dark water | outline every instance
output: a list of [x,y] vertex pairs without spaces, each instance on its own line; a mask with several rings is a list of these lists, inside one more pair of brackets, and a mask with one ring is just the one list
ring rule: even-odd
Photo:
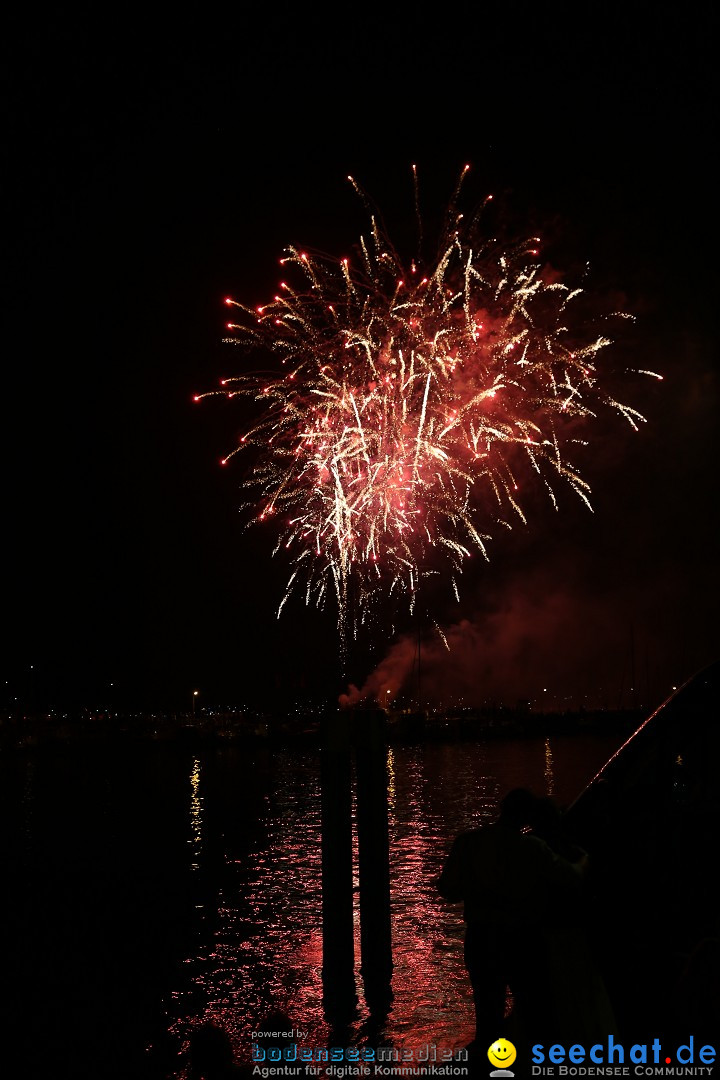
[[[239,1060],[247,1060],[250,1033],[273,1008],[284,1011],[320,1045],[328,1039],[321,998],[320,819],[319,756],[314,750],[224,747],[192,752],[150,743],[90,750],[14,755],[1,762],[4,868],[3,967],[7,1005],[0,1076],[182,1077],[188,1033],[200,1022],[211,1020],[227,1030]],[[491,815],[503,793],[521,784],[570,802],[617,746],[618,736],[581,736],[518,741],[394,747],[389,752],[394,1002],[382,1038],[388,1044],[460,1046],[471,1037],[471,1005],[462,960],[462,925],[458,907],[439,901],[433,885],[454,834]],[[362,1040],[367,1015],[361,996],[351,1038]]]

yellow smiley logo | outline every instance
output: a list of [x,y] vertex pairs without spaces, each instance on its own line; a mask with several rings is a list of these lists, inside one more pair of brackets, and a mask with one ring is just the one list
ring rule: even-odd
[[494,1066],[502,1068],[507,1067],[513,1064],[516,1058],[516,1050],[513,1044],[505,1039],[497,1039],[490,1047],[488,1051],[488,1056],[490,1063]]

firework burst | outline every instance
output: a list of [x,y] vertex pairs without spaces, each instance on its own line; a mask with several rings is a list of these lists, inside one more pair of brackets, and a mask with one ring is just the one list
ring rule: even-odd
[[589,488],[567,456],[579,422],[593,419],[603,406],[616,410],[634,427],[645,418],[603,391],[598,378],[599,355],[611,343],[608,335],[572,322],[580,290],[543,273],[537,238],[506,246],[482,236],[480,213],[467,223],[457,209],[458,184],[435,262],[404,265],[368,204],[369,228],[352,263],[288,248],[281,263],[287,276],[270,302],[253,310],[230,298],[225,302],[238,312],[228,340],[273,358],[277,366],[271,374],[245,373],[221,382],[220,396],[252,395],[258,405],[258,418],[223,463],[245,448],[256,448],[246,480],[255,521],[275,520],[279,549],[286,548],[293,566],[278,614],[292,591],[301,588],[307,601],[322,606],[331,594],[337,602],[341,638],[365,620],[379,596],[404,595],[412,608],[422,574],[443,572],[455,592],[463,564],[476,551],[485,556],[494,529],[525,520],[516,481],[521,459],[527,461],[557,507],[556,484],[568,485],[589,506]]

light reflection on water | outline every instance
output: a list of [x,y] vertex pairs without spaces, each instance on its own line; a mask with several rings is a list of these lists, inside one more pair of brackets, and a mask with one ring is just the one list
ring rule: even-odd
[[195,872],[199,871],[202,848],[202,807],[203,801],[200,795],[201,761],[194,757],[190,774],[190,785],[191,789],[190,810],[191,836],[188,841],[191,846],[193,857],[190,868]]
[[[307,1045],[326,1045],[331,1034],[323,1015],[321,971],[322,965],[320,787],[319,755],[311,751],[285,750],[266,761],[265,793],[251,820],[238,820],[221,840],[224,869],[213,912],[198,923],[196,954],[186,957],[186,978],[173,995],[174,1030],[184,1039],[196,1024],[211,1021],[228,1032],[239,1060],[248,1060],[251,1034],[271,1011],[280,1010],[308,1034]],[[500,797],[517,785],[570,802],[615,747],[614,739],[560,737],[536,740],[395,747],[388,751],[389,808],[394,1000],[380,1039],[386,1045],[418,1045],[433,1041],[443,1047],[460,1047],[473,1036],[472,1005],[462,959],[463,931],[460,908],[440,901],[434,885],[454,835],[493,817]],[[204,844],[211,823],[204,820],[206,801],[202,798],[203,765],[197,757],[190,765],[190,849],[193,868],[203,875]],[[356,982],[359,1000],[357,1017],[347,1038],[362,1043],[368,1019],[359,972],[359,911],[356,891]],[[222,751],[227,757],[224,785],[243,785],[245,769],[257,767],[236,751]]]

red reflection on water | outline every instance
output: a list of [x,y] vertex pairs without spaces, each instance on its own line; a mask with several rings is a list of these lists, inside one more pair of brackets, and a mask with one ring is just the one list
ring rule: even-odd
[[[455,834],[491,818],[500,798],[514,786],[527,786],[545,794],[552,787],[560,797],[572,797],[592,774],[593,760],[584,768],[573,760],[571,740],[554,740],[529,740],[519,743],[457,744],[395,748],[388,757],[391,895],[394,975],[392,1007],[378,1038],[383,1045],[413,1047],[429,1043],[454,1050],[472,1040],[475,1017],[462,952],[463,927],[460,906],[441,901],[434,885]],[[194,1026],[210,1021],[228,1032],[238,1061],[249,1061],[252,1034],[273,1011],[285,1014],[294,1028],[307,1032],[306,1046],[327,1046],[331,1033],[323,1014],[319,758],[316,754],[286,752],[274,756],[261,820],[253,820],[254,842],[240,857],[225,849],[226,866],[231,872],[208,924],[213,931],[189,960],[189,987],[176,995],[174,1031],[185,1039]],[[362,998],[358,898],[355,892],[355,935],[358,1012],[347,1037],[354,1045],[363,1045],[369,1015]],[[196,775],[192,788],[194,836],[203,828]],[[566,791],[558,783],[559,765],[563,766]]]

